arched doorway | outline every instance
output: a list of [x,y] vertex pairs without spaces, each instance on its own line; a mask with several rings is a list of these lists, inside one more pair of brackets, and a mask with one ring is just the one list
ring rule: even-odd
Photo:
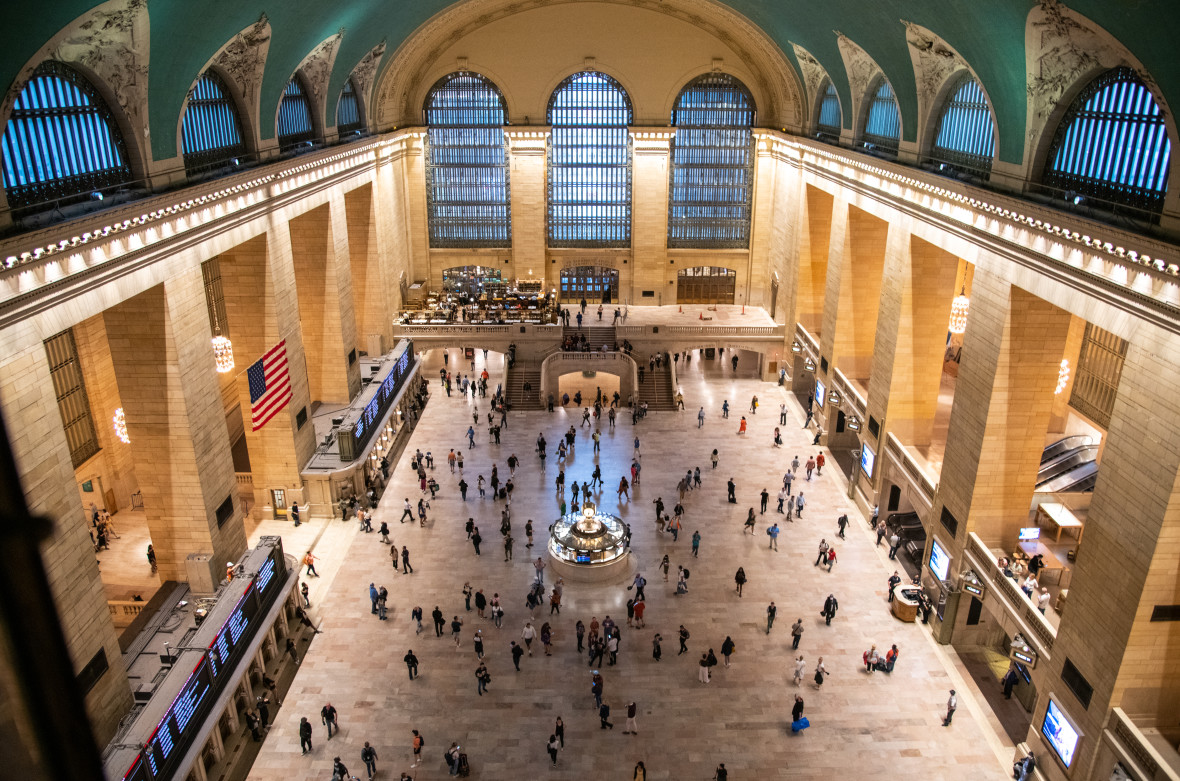
[[560,301],[565,302],[578,302],[583,298],[591,302],[614,303],[618,301],[619,271],[608,267],[594,266],[577,266],[562,269],[560,273]]
[[733,304],[736,290],[736,274],[734,270],[721,267],[700,266],[679,270],[677,280],[677,304]]

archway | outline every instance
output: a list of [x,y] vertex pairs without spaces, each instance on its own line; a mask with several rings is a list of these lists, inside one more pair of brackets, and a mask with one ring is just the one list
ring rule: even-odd
[[736,271],[724,267],[698,266],[680,270],[677,276],[677,304],[733,304],[735,299],[736,283]]

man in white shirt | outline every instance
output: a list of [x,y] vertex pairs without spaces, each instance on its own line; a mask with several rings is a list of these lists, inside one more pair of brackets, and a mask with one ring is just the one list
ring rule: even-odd
[[947,703],[947,712],[942,725],[945,727],[950,726],[953,715],[957,707],[957,699],[955,690],[951,689]]
[[1047,588],[1042,588],[1037,600],[1037,609],[1044,615],[1051,599],[1050,593]]

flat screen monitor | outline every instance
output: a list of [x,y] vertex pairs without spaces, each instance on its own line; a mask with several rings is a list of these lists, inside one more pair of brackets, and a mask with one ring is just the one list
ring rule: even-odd
[[1067,768],[1071,766],[1080,737],[1079,733],[1055,701],[1050,698],[1041,729],[1042,733],[1050,746]]
[[819,408],[823,408],[826,401],[826,388],[823,382],[817,379],[815,385],[815,401]]
[[932,544],[929,562],[929,567],[932,573],[941,581],[945,581],[948,576],[951,557],[935,539]]
[[1042,530],[1038,527],[1022,527],[1019,531],[1019,541],[1034,541],[1039,539]]
[[861,468],[867,477],[872,478],[875,461],[875,454],[871,448],[867,445],[862,445],[860,462]]

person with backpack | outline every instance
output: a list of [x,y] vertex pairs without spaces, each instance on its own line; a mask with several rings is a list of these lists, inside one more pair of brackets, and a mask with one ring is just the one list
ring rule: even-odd
[[821,614],[821,615],[825,617],[826,625],[830,625],[831,620],[835,615],[838,609],[838,603],[833,594],[829,594],[825,601]]
[[724,658],[726,668],[730,667],[730,658],[736,647],[736,646],[730,636],[727,636],[722,645],[721,651]]
[[377,753],[367,740],[361,752],[361,758],[365,766],[368,773],[368,777],[371,781],[376,772],[376,767]]
[[735,575],[736,590],[739,597],[741,597],[744,585],[747,579],[743,567],[739,567]]

